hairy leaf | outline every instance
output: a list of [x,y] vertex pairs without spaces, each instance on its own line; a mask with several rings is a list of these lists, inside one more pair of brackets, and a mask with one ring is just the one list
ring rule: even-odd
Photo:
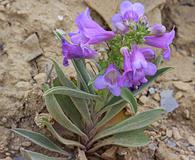
[[73,59],[72,62],[76,71],[81,82],[83,86],[85,91],[90,93],[94,94],[94,90],[92,85],[88,86],[88,84],[91,80],[90,74],[89,74],[85,65],[83,61],[81,60],[79,60]]
[[128,132],[124,132],[119,134],[116,134],[97,143],[93,148],[89,150],[89,152],[93,152],[102,147],[108,145],[116,145],[124,147],[138,147],[146,145],[149,143],[149,138],[144,134],[144,130],[142,129],[138,130],[136,130]]
[[[45,98],[45,102],[46,102],[47,109],[53,118],[61,125],[65,128],[72,132],[84,137],[87,138],[86,134],[83,133],[76,125],[72,123],[68,117],[64,114],[62,109],[61,108],[56,99],[54,96],[55,95],[47,95],[43,98]],[[48,89],[48,87],[46,86],[44,87]]]
[[57,87],[52,87],[52,88],[47,90],[44,94],[44,96],[52,94],[58,94],[67,95],[71,97],[74,97],[84,99],[97,99],[101,98],[97,95],[92,94],[76,89],[72,89],[67,87],[61,86],[55,86]]
[[24,129],[16,128],[17,129],[12,129],[14,132],[28,139],[38,145],[51,151],[57,152],[59,153],[63,153],[61,154],[65,153],[66,155],[66,152],[64,151],[58,146],[51,141],[46,137],[43,135],[42,134],[30,131]]
[[58,158],[53,157],[49,157],[45,155],[35,152],[34,152],[27,150],[21,150],[22,156],[27,160],[58,160]]
[[78,142],[71,140],[66,139],[60,136],[53,127],[50,123],[45,120],[42,121],[42,122],[52,134],[55,138],[56,137],[57,140],[63,144],[67,145],[68,146],[75,146],[83,148],[85,148],[83,145]]
[[75,84],[68,79],[65,75],[63,71],[60,67],[58,63],[54,60],[52,60],[56,71],[57,76],[61,84],[65,86],[71,88],[75,88],[73,89],[77,88]]
[[121,122],[113,126],[98,133],[93,140],[94,141],[96,141],[100,139],[114,134],[130,131],[142,128],[147,126],[159,119],[161,118],[162,114],[166,113],[165,112],[164,109],[160,108],[156,109],[154,109],[140,113]]
[[135,98],[132,92],[127,88],[122,88],[121,92],[121,96],[125,101],[129,103],[133,112],[136,113],[137,111],[137,103]]

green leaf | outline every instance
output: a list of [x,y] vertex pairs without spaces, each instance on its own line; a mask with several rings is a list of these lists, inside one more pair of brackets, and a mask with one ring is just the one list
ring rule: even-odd
[[[58,98],[57,100],[63,110],[66,114],[80,129],[83,128],[83,119],[86,124],[88,123],[92,123],[91,121],[91,117],[88,106],[87,102],[84,100],[74,97],[67,96],[63,95],[55,94],[55,97]],[[90,95],[90,94],[85,92],[85,93]],[[98,95],[93,95],[96,96]],[[82,90],[81,92],[83,92]]]
[[54,60],[52,60],[56,71],[57,76],[61,84],[67,87],[75,89],[77,88],[75,84],[68,79],[65,75],[63,71],[60,67],[58,63]]
[[81,115],[83,119],[86,124],[92,124],[91,115],[89,111],[89,107],[88,103],[84,100],[77,98],[71,98],[74,104]]
[[121,96],[125,101],[129,103],[133,112],[136,113],[137,111],[137,103],[135,98],[132,92],[127,88],[122,88],[121,91]]
[[63,111],[57,101],[55,97],[53,96],[55,95],[46,95],[45,97],[44,95],[46,105],[47,107],[47,109],[53,118],[61,125],[65,128],[72,132],[84,137],[87,139],[87,138],[86,134],[81,131],[76,125],[72,123],[68,117],[63,113]]
[[84,146],[78,142],[71,140],[66,139],[60,136],[53,127],[50,123],[45,120],[42,121],[42,122],[52,134],[55,138],[56,137],[57,140],[63,144],[67,145],[68,146],[76,146],[84,149],[86,147]]
[[27,150],[21,150],[21,153],[23,157],[27,160],[58,160],[58,158],[53,157],[49,157],[45,155],[35,152],[34,152]]
[[150,140],[144,133],[144,129],[139,129],[141,130],[136,130],[128,132],[124,132],[119,134],[115,134],[114,136],[107,138],[102,141],[98,142],[93,148],[89,150],[89,152],[93,152],[102,147],[108,145],[115,145],[125,147],[139,147],[144,146],[148,144]]
[[171,67],[167,67],[159,69],[155,75],[147,78],[148,80],[148,82],[144,84],[138,89],[134,91],[133,92],[134,96],[136,96],[140,93],[150,85],[160,76],[167,72],[169,70],[173,68]]
[[74,104],[69,96],[61,95],[54,95],[58,103],[65,114],[66,115],[70,118],[69,119],[81,129],[83,128],[83,125],[81,120],[82,118],[80,114]]
[[[122,101],[121,103],[114,104],[107,107],[105,108],[109,108],[109,109],[105,115],[102,120],[97,123],[97,128],[99,128],[103,126],[104,125],[119,113],[125,106],[126,102]],[[104,110],[103,110],[101,114],[104,113]]]
[[66,155],[66,152],[64,151],[58,146],[51,141],[46,137],[43,135],[42,134],[30,131],[24,129],[16,128],[17,129],[13,129],[11,130],[18,134],[28,139],[38,145],[51,151],[57,152],[62,154],[65,153]]
[[81,60],[79,60],[73,59],[72,62],[76,71],[81,82],[85,91],[90,93],[94,94],[94,90],[92,85],[88,86],[88,84],[91,80],[90,74],[89,74],[85,65],[83,61]]
[[73,89],[66,87],[62,86],[58,86],[56,87],[52,87],[52,88],[47,90],[44,94],[44,96],[52,94],[56,94],[67,95],[71,97],[74,97],[82,99],[93,99],[95,100],[101,98],[97,95],[91,94],[77,89]]
[[162,115],[163,114],[165,113],[164,109],[160,108],[156,109],[154,109],[137,114],[136,115],[125,120],[113,126],[102,131],[97,134],[93,140],[94,141],[96,141],[100,139],[114,134],[130,131],[142,128],[147,126],[156,121],[160,119]]

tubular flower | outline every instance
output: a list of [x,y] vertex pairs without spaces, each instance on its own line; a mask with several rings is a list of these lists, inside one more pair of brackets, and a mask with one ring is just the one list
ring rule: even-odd
[[121,14],[117,13],[118,14],[113,15],[112,20],[112,27],[114,32],[118,32],[124,34],[127,32],[128,32],[128,26],[126,26],[123,22],[123,20]]
[[104,41],[112,39],[115,35],[115,33],[111,31],[107,31],[105,30],[98,24],[94,21],[92,19],[90,16],[90,12],[88,7],[83,14],[82,12],[81,14],[77,16],[76,21],[77,27],[78,25],[78,30],[75,32],[70,33],[69,35],[71,39],[72,43],[77,44],[95,44],[100,43]]
[[123,20],[125,21],[129,21],[138,22],[138,21],[140,18],[141,17],[144,15],[144,6],[140,3],[130,3],[132,2],[125,0],[127,1],[123,1],[120,6],[120,12]]
[[124,72],[122,77],[120,81],[120,85],[124,87],[134,88],[141,85],[142,84],[147,82],[146,76],[151,76],[155,74],[157,70],[156,66],[152,63],[148,61],[147,61],[149,56],[151,58],[154,53],[150,51],[152,50],[151,49],[143,48],[139,48],[135,45],[134,45],[131,52],[129,52],[127,48],[124,48],[121,50],[124,57]]
[[170,54],[171,50],[170,49],[170,45],[172,42],[175,36],[175,32],[173,28],[171,32],[167,32],[163,34],[160,36],[158,35],[157,37],[156,35],[148,36],[145,37],[145,44],[155,47],[162,49],[163,49],[163,56],[165,60],[169,60],[170,58]]
[[149,28],[150,32],[152,35],[161,36],[166,32],[166,27],[164,25],[160,24],[155,24]]
[[69,62],[68,64],[68,59],[77,58],[86,58],[88,59],[93,58],[95,57],[97,53],[96,51],[91,49],[91,48],[88,47],[90,46],[82,46],[74,44],[69,44],[71,43],[67,42],[63,37],[61,41],[62,43],[62,48],[63,60],[63,64],[64,66],[68,66]]
[[94,87],[99,90],[101,90],[107,88],[108,88],[113,95],[118,96],[120,95],[120,90],[119,81],[121,77],[121,76],[120,72],[116,69],[115,65],[111,64],[110,64],[103,74],[103,75],[98,76],[94,82]]

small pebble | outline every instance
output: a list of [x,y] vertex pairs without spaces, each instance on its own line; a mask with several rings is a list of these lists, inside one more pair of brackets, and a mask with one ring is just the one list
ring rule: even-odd
[[193,136],[189,136],[188,139],[188,141],[191,145],[195,146],[195,138]]
[[149,101],[148,97],[147,97],[143,95],[143,97],[142,95],[139,99],[141,103],[145,104]]
[[172,137],[173,133],[174,132],[170,129],[167,129],[166,132],[166,136],[170,138]]
[[185,117],[188,121],[190,118],[190,114],[189,110],[185,109],[184,112],[184,119]]
[[160,95],[157,93],[153,95],[154,100],[155,100],[159,102],[160,102]]
[[176,100],[178,100],[182,98],[183,97],[183,93],[180,91],[176,93],[175,96]]
[[179,132],[178,128],[174,127],[172,129],[173,132],[173,136],[175,140],[180,140],[182,138]]

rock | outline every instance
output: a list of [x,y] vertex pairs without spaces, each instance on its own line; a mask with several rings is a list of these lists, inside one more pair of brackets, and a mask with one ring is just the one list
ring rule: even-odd
[[189,156],[183,155],[181,155],[180,158],[180,160],[189,160]]
[[144,95],[142,95],[139,99],[140,102],[144,104],[146,104],[149,100],[149,98]]
[[167,112],[171,112],[173,111],[177,108],[178,108],[179,105],[173,96],[173,91],[171,90],[163,90],[160,94],[161,98],[160,103],[161,107],[163,107]]
[[194,69],[195,71],[195,65],[193,65],[194,59],[194,57],[185,56],[187,57],[185,57],[180,55],[176,52],[173,58],[168,62],[163,63],[163,66],[172,66],[174,69],[171,70],[162,76],[160,79],[162,78],[162,79],[167,81],[168,80],[173,81],[174,79],[178,80],[179,79],[181,81],[186,82],[194,80],[195,78]]
[[174,87],[178,89],[179,90],[185,91],[189,91],[193,88],[187,83],[185,83],[181,81],[175,81],[177,82],[173,82]]
[[115,157],[117,149],[117,148],[118,147],[114,146],[110,148],[105,151],[101,156],[102,158],[108,160],[112,160],[116,159],[116,155]]
[[159,147],[157,151],[156,158],[156,159],[163,160],[179,160],[179,156],[176,154],[172,153],[172,151],[168,149],[164,143],[160,142],[159,145]]
[[4,152],[7,145],[8,145],[9,141],[9,130],[5,128],[0,126],[0,134],[1,132],[0,141],[0,153]]
[[178,100],[182,98],[183,97],[183,93],[180,91],[176,93],[175,96],[176,100]]
[[[112,28],[111,19],[113,15],[117,12],[120,4],[123,0],[115,0],[110,3],[110,0],[104,0],[104,3],[102,3],[102,0],[85,0],[86,3],[99,14],[101,15],[101,16],[106,22],[109,26],[111,28]],[[150,0],[140,0],[139,2],[143,3],[146,9],[145,9],[147,14],[149,12],[152,10],[162,4],[166,2],[166,0],[154,0],[156,1]],[[137,0],[133,0],[133,2],[137,2]],[[106,5],[106,10],[105,8]]]
[[156,23],[161,24],[162,22],[161,10],[158,8],[154,8],[154,9],[147,13],[146,15],[151,25],[156,24]]
[[171,148],[175,149],[177,145],[174,140],[169,140],[169,138],[166,142],[166,145]]
[[195,32],[194,27],[195,29],[195,22],[194,24],[195,18],[195,17],[190,15],[194,14],[195,9],[194,0],[180,0],[182,1],[177,1],[177,3],[173,5],[168,4],[172,2],[168,1],[166,2],[168,2],[165,8],[163,13],[165,14],[164,17],[164,25],[172,27],[173,25],[177,26],[177,38],[175,39],[175,43],[177,47],[187,51],[189,54],[190,55],[195,55],[195,46],[194,48],[195,40]]
[[157,93],[153,95],[153,99],[159,102],[160,102],[160,95]]
[[0,160],[12,160],[12,158],[11,157],[7,157],[3,159]]
[[174,127],[172,129],[174,139],[176,140],[180,140],[182,138],[179,132],[178,128]]
[[172,137],[173,133],[174,132],[170,129],[167,129],[166,132],[166,136],[170,138]]
[[188,109],[185,109],[184,112],[184,119],[185,117],[188,121],[190,118],[190,113]]
[[24,91],[28,90],[32,88],[32,85],[28,82],[23,81],[19,81],[15,86],[19,89],[24,90]]
[[188,137],[188,141],[191,145],[195,146],[195,138],[193,136],[189,136],[191,137]]
[[36,34],[35,33],[31,35],[23,42],[23,44],[26,50],[27,54],[25,57],[25,59],[28,63],[29,62],[33,60],[42,55],[42,51],[43,52],[41,48],[40,47],[39,40]]
[[156,91],[155,88],[149,88],[149,90],[148,90],[150,94],[155,94]]
[[46,73],[40,73],[38,74],[34,77],[34,78],[39,85],[41,85],[45,83],[47,78],[47,77]]
[[25,142],[21,142],[23,143],[21,144],[23,147],[27,147],[31,146],[31,142],[27,141],[23,141]]

